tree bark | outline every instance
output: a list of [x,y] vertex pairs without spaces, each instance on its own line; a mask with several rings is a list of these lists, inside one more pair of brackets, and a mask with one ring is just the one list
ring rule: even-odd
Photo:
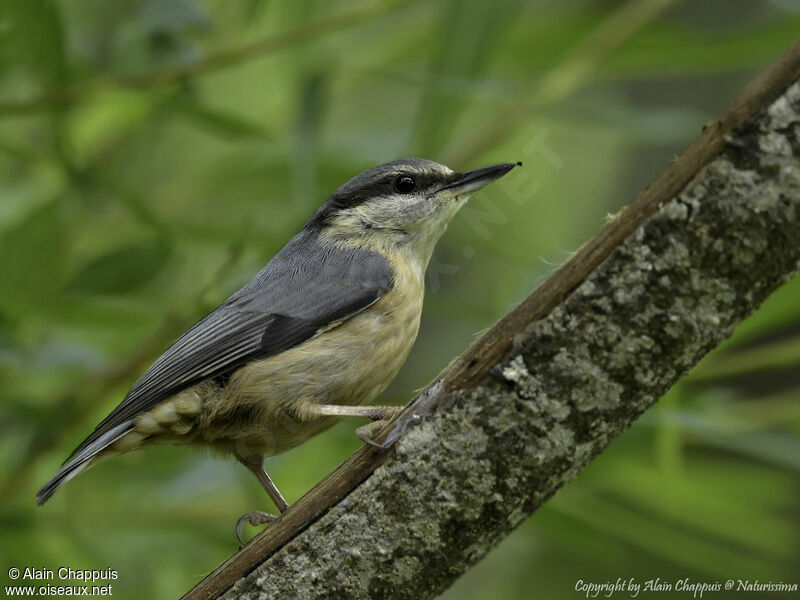
[[708,352],[719,343],[777,287],[800,270],[800,52],[799,42],[742,93],[727,113],[707,126],[701,138],[660,178],[547,282],[458,359],[383,434],[387,449],[363,448],[269,528],[188,593],[185,598],[271,599],[276,598],[418,599],[435,597],[550,498]]

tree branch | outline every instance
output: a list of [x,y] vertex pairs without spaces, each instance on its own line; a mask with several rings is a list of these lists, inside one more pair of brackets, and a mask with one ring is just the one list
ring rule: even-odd
[[571,479],[705,354],[723,339],[777,287],[800,270],[800,82],[800,41],[743,92],[724,115],[708,124],[700,138],[651,186],[597,236],[586,244],[551,278],[462,355],[381,434],[389,449],[363,448],[295,504],[282,518],[203,580],[183,598],[429,598],[441,592]]

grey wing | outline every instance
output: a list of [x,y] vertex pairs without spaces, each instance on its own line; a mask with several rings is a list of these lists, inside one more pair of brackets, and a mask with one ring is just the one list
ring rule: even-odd
[[70,456],[75,456],[110,431],[132,421],[134,417],[184,389],[206,379],[230,372],[250,360],[277,354],[303,342],[331,324],[349,318],[378,300],[392,286],[392,271],[385,259],[377,253],[356,249],[339,249],[319,246],[317,240],[304,231],[289,243],[252,281],[178,339],[137,381],[121,404],[112,411]]

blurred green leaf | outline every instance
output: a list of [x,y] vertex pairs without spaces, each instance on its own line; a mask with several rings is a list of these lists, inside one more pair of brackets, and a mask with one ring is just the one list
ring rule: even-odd
[[149,118],[159,97],[159,95],[145,94],[134,91],[113,89],[92,96],[72,113],[68,128],[71,145],[76,161],[80,164],[89,164],[93,160],[101,158],[133,132]]
[[271,137],[266,128],[245,117],[190,99],[173,99],[168,104],[171,109],[211,133],[233,139],[249,138],[264,139]]
[[171,256],[171,250],[167,245],[159,244],[132,244],[111,251],[93,259],[81,268],[72,278],[66,286],[66,291],[96,294],[120,294],[133,291],[150,281],[159,274]]
[[56,88],[66,82],[67,70],[64,35],[58,3],[54,0],[24,0],[0,2],[0,64],[6,71],[23,69],[37,78],[40,85],[46,89]]
[[778,369],[784,369],[800,365],[800,339],[795,338],[779,342],[757,346],[751,349],[716,354],[713,359],[706,360],[692,371],[691,380],[698,382],[727,378]]
[[[788,498],[788,488],[783,496],[775,492],[769,499],[766,492],[755,492],[749,496],[734,494],[735,490],[725,482],[729,474],[726,469],[711,465],[701,468],[702,461],[699,457],[691,467],[687,467],[679,473],[668,474],[652,468],[652,464],[622,459],[615,460],[614,471],[591,485],[607,494],[615,494],[622,502],[635,506],[641,513],[678,523],[688,532],[707,539],[713,536],[721,546],[729,544],[779,558],[790,558],[795,536],[784,528],[780,519],[766,511],[759,511],[757,515],[752,514],[754,505],[762,508],[767,504],[786,502]],[[729,527],[731,522],[742,523],[738,528]],[[749,471],[755,471],[758,467],[751,466]]]
[[449,141],[455,126],[468,102],[467,98],[443,84],[452,79],[473,79],[489,61],[495,45],[506,28],[513,23],[513,17],[522,5],[521,0],[502,0],[498,2],[463,2],[459,0],[450,0],[441,13],[435,36],[438,44],[435,62],[431,71],[430,85],[421,105],[417,127],[420,137],[417,143],[424,155],[435,156]]
[[800,29],[800,16],[787,15],[782,19],[769,20],[732,34],[728,33],[715,35],[703,30],[664,24],[655,24],[637,36],[613,54],[603,67],[600,76],[648,77],[657,74],[660,78],[673,74],[702,73],[762,66],[784,50],[795,40]]
[[765,578],[775,571],[774,557],[762,556],[731,544],[726,540],[710,538],[697,530],[683,528],[671,519],[655,518],[646,512],[629,510],[618,498],[590,497],[584,496],[580,502],[561,502],[557,509],[582,522],[588,536],[597,531],[609,534],[643,552],[654,556],[657,561],[668,561],[679,565],[688,570],[697,570],[718,577],[729,577],[731,572],[745,573]]
[[208,25],[208,18],[200,4],[197,0],[172,0],[165,2],[158,0],[145,0],[139,16],[139,23],[145,31],[156,32],[180,33],[186,30]]
[[61,216],[62,212],[60,202],[52,201],[31,213],[15,227],[8,229],[0,240],[0,296],[22,299],[32,299],[46,297],[59,286],[64,262],[64,228]]
[[299,101],[299,107],[296,127],[294,160],[292,164],[294,185],[299,203],[311,210],[318,201],[318,170],[317,166],[322,125],[327,102],[327,91],[328,83],[325,73],[321,71],[312,71],[300,80]]
[[7,176],[0,187],[0,231],[13,227],[22,220],[27,218],[34,212],[51,203],[53,198],[58,196],[64,191],[66,182],[63,171],[50,161],[46,160],[34,161],[28,156],[24,156],[25,169],[19,171],[13,176]]
[[62,294],[58,296],[58,302],[52,302],[52,296],[44,296],[37,298],[21,298],[0,293],[0,312],[5,312],[18,322],[36,318],[45,319],[51,325],[79,327],[86,331],[93,329],[107,330],[112,327],[117,334],[121,329],[140,333],[143,327],[152,326],[153,311],[139,302],[126,301],[102,296],[72,295]]

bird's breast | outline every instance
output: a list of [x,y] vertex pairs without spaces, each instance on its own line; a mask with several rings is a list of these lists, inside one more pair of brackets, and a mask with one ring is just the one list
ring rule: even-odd
[[277,355],[253,362],[238,370],[229,381],[226,392],[233,397],[270,399],[269,404],[310,401],[329,404],[359,404],[369,402],[382,391],[394,377],[408,355],[418,332],[423,296],[422,275],[406,265],[396,269],[392,288],[371,306],[340,324],[324,331],[301,344]]
[[371,306],[341,323],[282,353],[247,364],[233,374],[219,396],[204,406],[200,428],[213,437],[231,437],[263,440],[265,455],[276,454],[296,445],[335,422],[335,418],[310,418],[315,404],[357,405],[372,402],[393,379],[407,358],[418,332],[424,292],[424,268],[404,263],[394,267],[394,278],[392,288]]

